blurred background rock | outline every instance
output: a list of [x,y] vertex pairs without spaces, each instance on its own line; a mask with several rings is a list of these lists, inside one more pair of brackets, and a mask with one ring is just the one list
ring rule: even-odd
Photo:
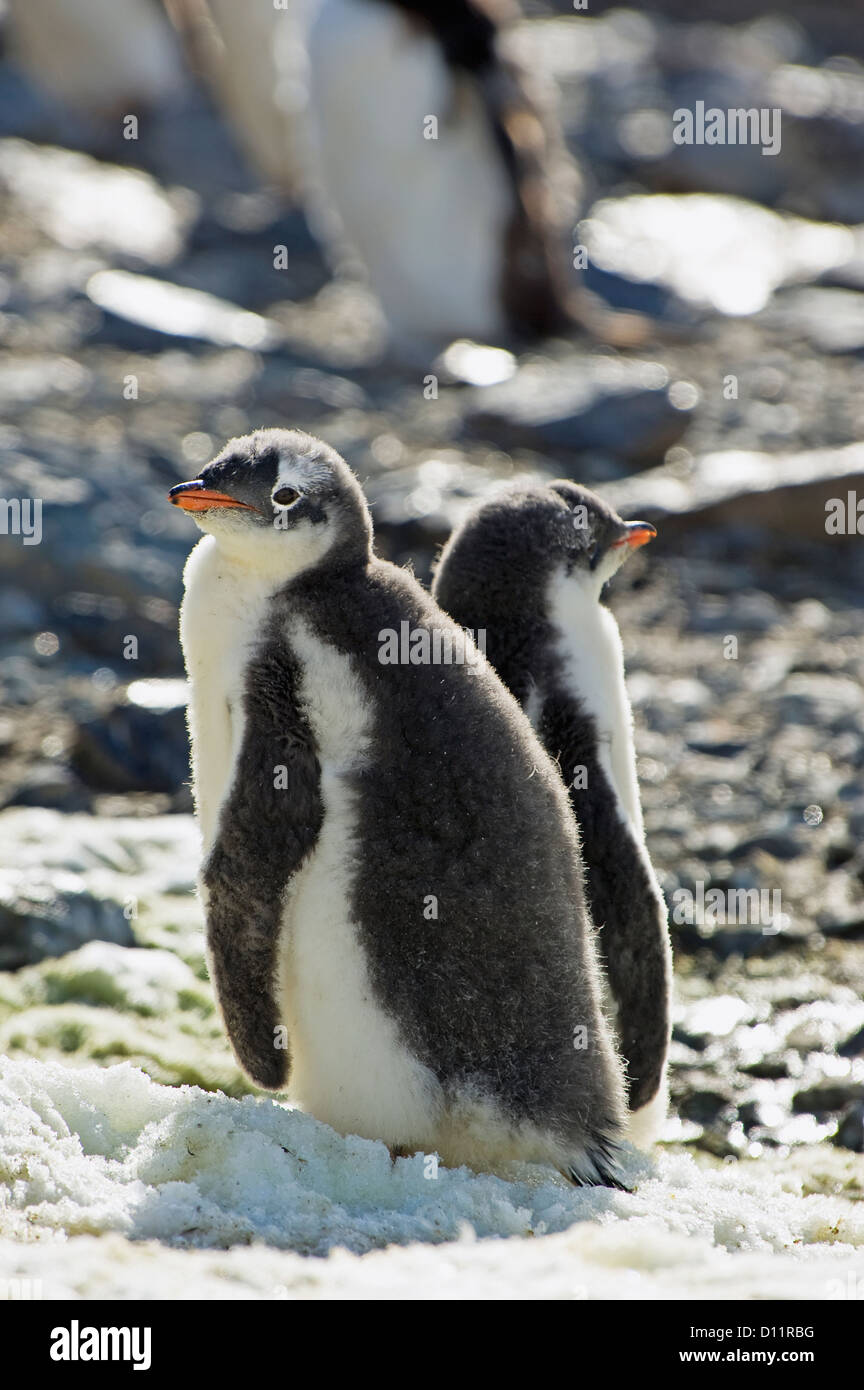
[[[813,1144],[812,1184],[852,1183],[825,1156],[864,1149],[864,693],[862,536],[826,533],[826,500],[864,496],[864,6],[663,0],[631,9],[592,0],[587,11],[533,2],[505,43],[555,95],[548,169],[564,212],[554,242],[573,325],[527,345],[503,332],[484,342],[400,344],[333,216],[305,134],[309,80],[301,6],[238,5],[77,0],[75,27],[60,0],[10,0],[5,9],[0,88],[0,497],[42,499],[41,544],[0,534],[0,1045],[14,1054],[136,1061],[159,1079],[247,1090],[225,1045],[205,982],[183,716],[185,693],[176,625],[183,559],[198,533],[164,499],[171,484],[196,474],[226,438],[261,425],[295,425],[327,438],[356,468],[372,504],[379,551],[428,579],[435,553],[466,506],[503,478],[568,476],[597,487],[626,514],[653,519],[660,536],[617,580],[611,598],[623,632],[650,849],[666,889],[781,890],[781,919],[767,923],[673,923],[678,985],[669,1138],[714,1159],[749,1159]],[[782,110],[782,147],[675,145],[673,112],[696,105]],[[352,101],[375,103],[375,84],[358,68]],[[570,160],[550,160],[557,122]]]

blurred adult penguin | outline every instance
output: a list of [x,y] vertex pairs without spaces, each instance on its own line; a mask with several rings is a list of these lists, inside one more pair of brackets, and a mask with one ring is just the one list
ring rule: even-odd
[[306,99],[304,74],[307,7],[302,0],[164,0],[10,0],[11,48],[16,59],[36,83],[75,112],[100,122],[164,105],[188,92],[191,77],[202,78],[258,177],[289,196],[299,196],[302,179],[302,113]]
[[185,82],[183,62],[174,31],[159,0],[8,0],[12,54],[38,85],[73,110],[87,116],[102,118],[136,112],[136,107],[157,105],[182,92]]
[[305,36],[308,6],[300,0],[206,0],[206,7],[193,7],[189,0],[171,0],[177,20],[183,25],[185,39],[214,92],[216,101],[260,180],[292,198],[301,196],[303,179],[303,113],[306,103],[305,68]]
[[503,27],[519,13],[508,4],[473,0],[322,0],[309,34],[309,117],[317,174],[347,239],[365,266],[396,345],[437,347],[460,336],[488,342],[536,338],[561,328],[569,321],[558,273],[557,230],[548,167],[557,149],[527,76],[504,54]]

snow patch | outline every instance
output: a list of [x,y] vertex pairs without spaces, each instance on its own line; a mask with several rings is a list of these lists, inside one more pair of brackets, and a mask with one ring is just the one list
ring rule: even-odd
[[[44,1297],[503,1297],[624,1298],[729,1297],[831,1298],[852,1279],[864,1282],[864,1209],[839,1197],[803,1196],[801,1176],[758,1173],[742,1164],[704,1171],[687,1155],[660,1154],[653,1162],[632,1152],[628,1165],[635,1192],[571,1188],[546,1168],[514,1166],[512,1179],[438,1167],[421,1154],[393,1162],[384,1144],[342,1137],[310,1116],[268,1098],[231,1099],[189,1087],[162,1087],[130,1065],[74,1070],[51,1062],[2,1060],[0,1066],[0,1268],[4,1275],[45,1279]],[[298,1258],[331,1254],[327,1261]]]

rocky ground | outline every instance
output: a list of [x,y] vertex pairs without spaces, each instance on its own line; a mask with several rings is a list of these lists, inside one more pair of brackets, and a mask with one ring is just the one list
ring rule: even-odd
[[[247,1092],[217,1023],[203,961],[200,915],[191,894],[196,852],[190,809],[176,612],[184,557],[197,532],[164,500],[168,486],[196,473],[226,437],[260,425],[295,425],[320,434],[344,453],[367,486],[381,552],[428,578],[435,552],[468,502],[512,474],[577,477],[658,526],[659,539],[618,577],[609,598],[623,632],[649,846],[673,911],[676,995],[669,1144],[689,1148],[705,1166],[793,1163],[807,1190],[861,1199],[864,1140],[864,632],[861,536],[825,533],[826,500],[864,494],[861,391],[864,347],[864,44],[841,8],[821,28],[807,5],[754,21],[697,21],[674,5],[638,12],[612,8],[575,19],[539,10],[523,35],[555,69],[569,145],[581,164],[584,216],[571,237],[589,256],[573,280],[606,312],[617,348],[584,334],[520,354],[461,346],[436,363],[405,369],[383,357],[379,316],[361,284],[333,280],[301,217],[258,190],[205,101],[149,124],[134,147],[63,121],[8,65],[0,66],[0,496],[42,498],[41,544],[0,534],[0,1048],[13,1058],[134,1063],[159,1082]],[[784,113],[782,152],[672,146],[669,113],[700,98],[720,106],[780,106]],[[758,920],[702,920],[686,906],[712,890],[763,892]],[[273,246],[288,246],[288,269],[273,269]]]

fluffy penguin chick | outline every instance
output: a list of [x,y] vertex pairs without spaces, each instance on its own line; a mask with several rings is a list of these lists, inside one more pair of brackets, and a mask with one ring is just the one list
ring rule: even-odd
[[638,1143],[655,1138],[667,1106],[665,1071],[670,1025],[671,958],[665,905],[646,850],[635,767],[631,711],[625,687],[621,640],[614,617],[601,601],[601,590],[634,548],[653,538],[654,528],[644,522],[624,522],[599,496],[566,480],[546,486],[511,488],[479,508],[452,536],[441,555],[433,591],[440,605],[460,623],[486,632],[486,654],[509,689],[523,705],[549,754],[558,762],[580,828],[589,903],[615,1004],[620,1047],[627,1065],[631,1114],[629,1134]]
[[[211,972],[226,1028],[239,1061],[257,1085],[289,1090],[298,1103],[334,1128],[409,1150],[437,1151],[446,1163],[490,1167],[511,1159],[551,1162],[578,1183],[616,1182],[615,1148],[626,1114],[620,1068],[600,1005],[600,982],[591,922],[583,901],[578,837],[561,780],[511,694],[463,634],[410,575],[372,555],[369,509],[353,473],[329,446],[298,431],[265,430],[232,442],[194,479],[169,494],[207,533],[187,561],[180,631],[191,685],[190,725],[196,802],[203,838],[202,884]],[[380,656],[407,630],[416,664],[383,664]]]

